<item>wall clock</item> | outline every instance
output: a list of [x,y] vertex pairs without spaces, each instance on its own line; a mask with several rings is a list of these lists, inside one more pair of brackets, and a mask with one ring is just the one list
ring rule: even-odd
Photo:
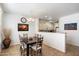
[[21,20],[22,23],[26,23],[27,21],[28,20],[24,17],[22,17]]

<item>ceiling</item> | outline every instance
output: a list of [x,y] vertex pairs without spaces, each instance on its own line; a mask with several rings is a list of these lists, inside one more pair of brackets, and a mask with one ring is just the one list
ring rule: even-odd
[[1,6],[4,12],[9,13],[22,14],[23,15],[35,17],[39,17],[40,18],[45,16],[52,17],[52,20],[57,20],[61,17],[72,14],[77,13],[79,12],[79,3],[10,3],[12,4],[8,3],[10,4],[5,3],[3,4],[2,2]]

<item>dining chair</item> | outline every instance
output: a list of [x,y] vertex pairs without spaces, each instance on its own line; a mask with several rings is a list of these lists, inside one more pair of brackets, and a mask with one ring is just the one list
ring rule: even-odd
[[35,43],[32,47],[32,55],[38,56],[42,55],[42,48],[43,38],[42,37],[40,38],[36,38],[36,45]]
[[23,39],[27,40],[27,36],[26,38],[21,36],[22,35],[19,35],[20,43],[20,47],[21,55],[24,56],[26,55],[26,51],[27,47],[23,40],[25,40]]
[[23,38],[28,38],[28,34],[27,33],[23,33]]

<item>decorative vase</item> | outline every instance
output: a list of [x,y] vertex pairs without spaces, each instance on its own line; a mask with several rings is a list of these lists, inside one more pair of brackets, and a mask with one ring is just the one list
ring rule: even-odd
[[11,41],[12,40],[8,37],[9,38],[5,38],[3,41],[4,48],[9,48]]
[[5,48],[9,48],[11,41],[10,37],[11,35],[11,30],[9,29],[4,29],[3,34],[4,32],[4,37],[5,37],[2,43],[3,43],[4,47]]

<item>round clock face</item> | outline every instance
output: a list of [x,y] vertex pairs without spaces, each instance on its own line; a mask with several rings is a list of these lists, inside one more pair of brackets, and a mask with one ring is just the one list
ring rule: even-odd
[[26,23],[27,19],[24,17],[22,17],[21,20],[22,23]]

